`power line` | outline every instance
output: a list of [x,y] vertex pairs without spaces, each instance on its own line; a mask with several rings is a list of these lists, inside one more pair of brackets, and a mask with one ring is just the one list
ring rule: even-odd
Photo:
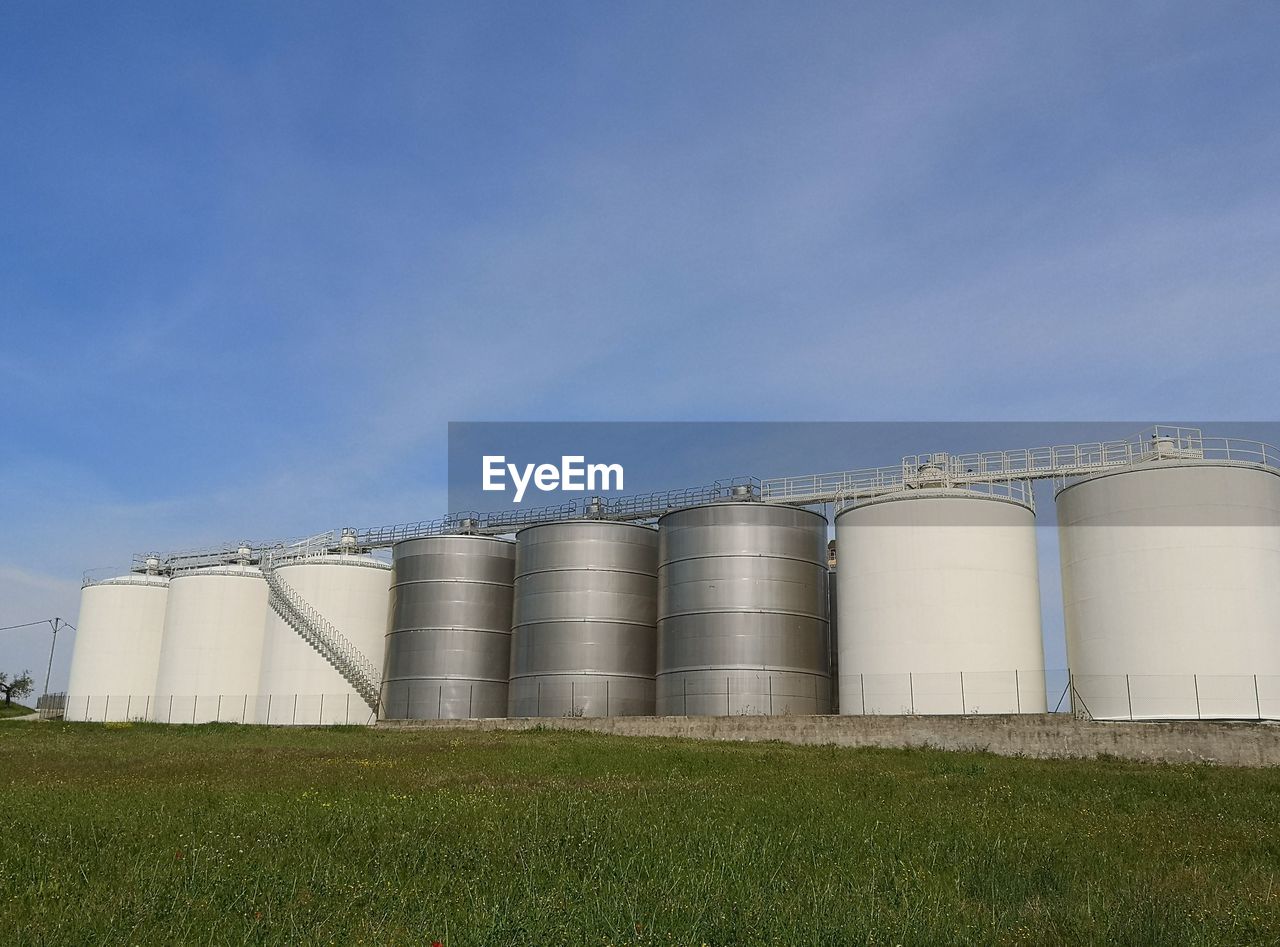
[[51,624],[54,619],[46,619],[27,623],[26,623],[0,627],[0,631],[5,631],[31,627],[43,624]]

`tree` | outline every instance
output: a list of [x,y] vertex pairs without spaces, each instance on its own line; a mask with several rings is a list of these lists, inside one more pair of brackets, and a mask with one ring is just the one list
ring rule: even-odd
[[29,670],[25,670],[21,675],[15,675],[11,681],[7,672],[0,672],[0,691],[4,696],[4,703],[6,707],[11,706],[14,697],[20,700],[33,692],[33,683]]

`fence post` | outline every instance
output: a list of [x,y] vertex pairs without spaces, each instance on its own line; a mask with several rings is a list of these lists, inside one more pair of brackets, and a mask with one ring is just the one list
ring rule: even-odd
[[682,675],[683,693],[683,715],[688,717],[687,704],[687,686],[688,680],[687,676]]
[[318,724],[322,726],[324,722],[323,713],[324,697],[325,695],[321,692],[320,699],[318,718]]
[[609,716],[609,679],[606,678],[605,683],[605,716]]
[[537,699],[536,716],[542,716],[542,697],[543,683],[540,679],[538,683],[537,694]]
[[1126,686],[1126,690],[1129,714],[1129,717],[1132,722],[1133,718],[1133,713],[1130,680],[1130,674],[1125,674]]
[[350,692],[346,696],[346,706],[344,718],[346,724],[350,723],[349,715],[350,701]]
[[437,716],[437,720],[441,719],[442,715],[443,684],[439,684],[438,687]]
[[194,694],[193,699],[193,707],[192,724],[195,725],[198,711],[198,704],[199,696]]
[[173,699],[174,695],[171,694],[169,704],[168,718],[167,722],[171,724],[172,722],[172,717]]
[[865,698],[865,674],[861,672],[859,676],[860,682],[860,689],[862,709],[862,716],[867,714]]
[[1020,682],[1019,671],[1015,668],[1015,687],[1016,709],[1016,713],[1021,714],[1020,697]]
[[219,694],[216,709],[216,719],[219,723],[221,720],[221,708],[222,696],[223,695]]
[[1201,719],[1201,712],[1199,695],[1198,690],[1198,675],[1193,674],[1193,685],[1195,690],[1195,694],[1197,713],[1197,719]]
[[731,692],[730,676],[726,674],[726,716],[731,715],[730,702],[730,690]]
[[1260,698],[1258,686],[1257,676],[1256,673],[1253,677],[1254,688],[1255,692],[1255,699],[1257,710],[1257,718],[1260,722],[1262,718],[1260,707]]
[[406,687],[406,699],[404,719],[410,719],[410,702],[413,683],[411,681]]
[[470,720],[473,716],[474,688],[474,683],[469,688],[468,715],[467,715]]
[[299,694],[295,693],[293,701],[293,707],[291,721],[291,725],[296,725],[296,715],[298,698]]
[[127,695],[126,714],[125,720],[127,721],[131,719],[131,712],[132,694]]
[[571,695],[570,716],[576,716],[576,682],[571,680]]
[[910,707],[911,715],[915,715],[914,696],[913,673],[909,671],[909,685]]
[[962,705],[962,715],[967,715],[967,703],[964,690],[964,684],[963,671],[959,671],[960,688]]
[[267,725],[271,725],[271,715],[272,699],[273,695],[269,692],[268,699],[265,722]]
[[247,701],[248,695],[244,694],[242,702],[242,717],[241,721],[242,725],[248,723],[247,718]]
[[149,709],[150,695],[148,695],[146,701],[144,712],[144,720],[149,720]]
[[772,716],[773,714],[772,680],[771,673],[768,679],[768,686],[769,708],[769,715]]
[[83,720],[84,719],[86,722],[90,720],[90,706],[91,696],[87,694],[86,699],[86,707]]
[[104,713],[103,722],[105,723],[108,718],[110,695],[108,694],[105,699],[104,708]]

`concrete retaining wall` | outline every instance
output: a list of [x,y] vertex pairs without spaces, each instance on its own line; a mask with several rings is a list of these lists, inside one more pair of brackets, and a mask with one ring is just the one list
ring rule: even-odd
[[989,752],[1001,755],[1040,758],[1092,758],[1102,755],[1145,761],[1212,763],[1233,766],[1280,766],[1280,724],[1250,722],[1098,722],[1078,720],[1064,714],[1037,715],[966,716],[672,717],[544,718],[465,720],[388,721],[377,724],[381,728],[406,729],[527,730],[538,728],[595,732],[616,735],[738,741],[778,741],[792,744],[899,748],[916,747]]

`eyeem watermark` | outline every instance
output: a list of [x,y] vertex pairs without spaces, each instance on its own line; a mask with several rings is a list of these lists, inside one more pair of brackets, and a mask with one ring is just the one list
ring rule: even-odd
[[587,463],[584,455],[563,455],[558,466],[551,463],[519,465],[507,462],[505,455],[484,455],[482,459],[483,491],[506,491],[508,476],[514,489],[513,502],[520,504],[530,484],[540,492],[611,491],[624,489],[624,470],[621,464]]

